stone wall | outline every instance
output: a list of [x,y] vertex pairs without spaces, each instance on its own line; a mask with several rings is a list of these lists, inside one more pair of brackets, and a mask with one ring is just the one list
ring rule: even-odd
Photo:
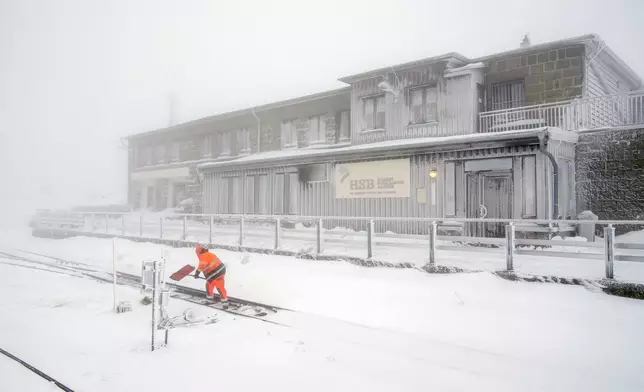
[[582,94],[583,82],[583,63],[584,49],[583,45],[576,45],[547,51],[528,53],[512,57],[507,57],[490,60],[488,64],[488,71],[486,77],[487,91],[490,92],[492,84],[522,80],[524,81],[526,105],[539,104],[567,100]]
[[[603,220],[644,220],[644,128],[639,129],[609,130],[581,134],[576,149],[576,182],[578,211],[590,210]],[[617,232],[623,232],[624,228],[617,225]]]

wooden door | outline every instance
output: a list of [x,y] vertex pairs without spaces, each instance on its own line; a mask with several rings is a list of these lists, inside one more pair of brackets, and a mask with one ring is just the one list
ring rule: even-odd
[[[467,199],[466,214],[468,218],[508,219],[511,218],[512,205],[512,175],[510,171],[466,172]],[[480,237],[504,237],[505,233],[505,223],[469,223],[466,227],[466,235]]]
[[[512,203],[512,180],[511,173],[485,172],[480,174],[482,185],[482,203],[487,213],[486,218],[508,219],[511,217]],[[484,229],[483,236],[488,237],[505,237],[505,227],[506,223],[484,223]]]

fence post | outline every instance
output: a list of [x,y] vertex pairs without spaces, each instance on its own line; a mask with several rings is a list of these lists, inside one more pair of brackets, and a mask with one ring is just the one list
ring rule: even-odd
[[239,236],[239,246],[241,247],[243,246],[244,230],[244,217],[242,216],[240,217]]
[[187,217],[185,214],[183,217],[182,240],[186,240],[187,236]]
[[160,239],[163,239],[163,225],[164,219],[162,216],[160,219]]
[[275,238],[274,246],[274,250],[278,250],[280,246],[280,239],[281,229],[280,231],[281,221],[279,217],[275,219],[275,233],[274,240]]
[[614,277],[615,246],[615,229],[611,223],[608,226],[604,228],[605,254],[605,259],[606,279],[613,279]]
[[317,223],[316,240],[316,251],[318,255],[322,252],[323,246],[322,230],[323,226],[323,220],[319,219]]
[[213,216],[210,216],[209,221],[209,242],[207,243],[211,244],[212,243],[212,239],[213,223]]
[[437,235],[437,223],[434,221],[432,221],[429,226],[429,264],[433,266],[435,263],[436,237]]
[[374,220],[370,220],[368,224],[368,230],[367,235],[368,233],[367,240],[367,258],[370,259],[373,257],[373,242],[374,224]]
[[513,265],[513,261],[515,248],[515,227],[514,223],[509,223],[511,224],[506,225],[506,249],[505,247],[506,255],[506,271],[514,271]]
[[139,236],[142,237],[143,237],[143,215],[140,215],[139,224]]

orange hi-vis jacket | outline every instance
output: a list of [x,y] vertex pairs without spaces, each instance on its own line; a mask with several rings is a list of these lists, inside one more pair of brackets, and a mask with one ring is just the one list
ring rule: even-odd
[[199,262],[198,271],[202,271],[207,279],[219,273],[225,269],[225,266],[219,258],[215,254],[208,251],[209,252],[202,253],[198,255]]

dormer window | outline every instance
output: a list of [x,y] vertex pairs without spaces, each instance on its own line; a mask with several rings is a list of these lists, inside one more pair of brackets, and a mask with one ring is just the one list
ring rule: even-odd
[[294,120],[289,120],[282,122],[281,134],[282,148],[290,148],[297,147],[298,140],[297,137],[297,127]]
[[435,86],[430,87],[426,85],[425,87],[415,88],[410,90],[409,110],[410,112],[410,124],[423,124],[437,121],[437,90]]
[[385,96],[383,95],[369,97],[363,98],[363,108],[364,130],[385,129]]

